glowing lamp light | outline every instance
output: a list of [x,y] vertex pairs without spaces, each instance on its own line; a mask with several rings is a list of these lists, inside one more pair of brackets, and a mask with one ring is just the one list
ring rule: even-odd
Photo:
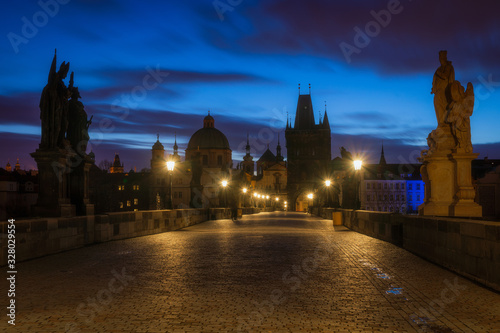
[[168,161],[166,162],[167,166],[167,170],[169,171],[173,171],[175,167],[175,161]]
[[274,199],[277,201],[279,201],[279,198],[277,197]]
[[256,193],[254,193],[254,197],[257,197],[259,195]]
[[247,193],[247,188],[244,188],[242,189],[243,193]]
[[268,196],[267,194],[266,199],[269,199],[269,195]]
[[310,192],[307,196],[308,199],[313,199],[313,194],[311,193]]
[[328,188],[331,184],[331,181],[330,180],[326,180],[325,183],[325,184]]
[[223,180],[221,184],[222,184],[223,187],[226,187],[228,185],[228,181],[227,180]]
[[354,163],[354,169],[357,171],[361,169],[362,165],[362,161],[360,160],[356,160],[352,163]]

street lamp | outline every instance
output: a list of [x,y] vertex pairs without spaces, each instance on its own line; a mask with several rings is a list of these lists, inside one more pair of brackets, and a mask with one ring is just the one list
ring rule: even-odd
[[330,180],[326,180],[325,182],[327,194],[327,207],[331,206],[330,205],[329,200],[329,194],[330,190],[331,182]]
[[170,193],[169,208],[172,209],[173,209],[172,189],[172,185],[173,171],[175,167],[175,161],[171,160],[166,162],[167,166],[167,170],[169,171],[170,185]]
[[224,207],[228,206],[227,205],[227,194],[226,187],[228,186],[228,182],[227,180],[223,180],[221,183],[223,187],[224,193]]
[[354,163],[354,169],[357,171],[361,170],[362,165],[362,161],[360,160],[356,160],[352,162]]
[[309,193],[307,196],[307,197],[309,200],[309,205],[308,209],[311,213],[312,215],[312,208],[311,204],[312,206],[311,200],[312,202],[314,195],[313,197],[313,193]]
[[246,207],[246,199],[245,195],[247,192],[247,188],[243,188],[242,190],[243,194],[243,207]]
[[356,173],[356,177],[358,182],[356,185],[356,191],[355,209],[359,209],[360,208],[360,204],[359,193],[360,189],[359,189],[361,181],[360,179],[360,175],[359,171],[361,170],[362,165],[362,161],[360,160],[354,160],[353,162],[355,171]]

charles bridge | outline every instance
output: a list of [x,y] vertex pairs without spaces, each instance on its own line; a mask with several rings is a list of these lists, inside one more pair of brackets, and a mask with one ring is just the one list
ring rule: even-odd
[[[43,332],[168,332],[295,331],[299,332],[326,331],[364,332],[368,331],[427,332],[499,332],[500,322],[499,268],[500,264],[500,225],[483,221],[407,216],[397,214],[333,209],[315,210],[317,216],[293,212],[260,212],[248,208],[241,219],[232,222],[229,210],[220,208],[209,211],[200,209],[131,212],[81,217],[16,221],[17,257],[18,301],[16,330]],[[6,223],[2,223],[2,231],[6,234]],[[7,253],[5,246],[2,241],[2,253]]]

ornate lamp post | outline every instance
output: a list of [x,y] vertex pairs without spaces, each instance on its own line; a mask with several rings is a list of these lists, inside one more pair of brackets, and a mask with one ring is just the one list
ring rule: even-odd
[[226,188],[228,184],[228,181],[227,180],[223,180],[221,183],[223,187],[224,195],[224,207],[227,207],[227,192]]
[[248,188],[244,188],[242,189],[243,195],[243,207],[246,207],[246,194],[248,190],[246,189]]
[[307,196],[307,197],[309,200],[309,205],[308,209],[311,213],[312,215],[312,201],[314,197],[313,193],[309,193]]
[[330,207],[329,194],[330,190],[331,182],[330,180],[326,180],[325,183],[327,195],[327,207]]
[[354,160],[353,162],[354,166],[356,181],[357,181],[356,186],[356,192],[355,209],[359,209],[360,207],[360,197],[359,199],[360,185],[361,182],[360,177],[360,171],[362,167],[362,161],[360,160]]
[[170,160],[172,161],[166,161],[167,167],[168,172],[169,170],[169,174],[170,182],[169,180],[170,186],[170,193],[169,198],[170,196],[169,203],[169,209],[173,209],[172,185],[173,171],[175,167],[175,161]]

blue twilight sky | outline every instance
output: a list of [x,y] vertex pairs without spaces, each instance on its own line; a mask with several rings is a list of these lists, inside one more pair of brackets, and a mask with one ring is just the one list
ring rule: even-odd
[[126,169],[149,167],[150,150],[158,134],[170,154],[175,134],[182,154],[191,135],[202,126],[203,118],[210,109],[216,125],[229,139],[235,163],[243,157],[247,131],[250,135],[253,155],[258,158],[269,144],[274,153],[280,131],[283,146],[287,113],[294,119],[299,82],[305,94],[310,82],[316,118],[324,113],[326,100],[332,133],[332,157],[339,156],[339,146],[363,155],[368,162],[378,162],[382,141],[388,162],[396,163],[414,160],[424,146],[427,135],[436,125],[431,88],[433,73],[439,65],[438,51],[445,48],[455,68],[456,78],[465,86],[469,80],[475,86],[476,104],[471,120],[474,149],[481,157],[500,158],[500,138],[498,131],[500,96],[500,3],[496,1],[443,1],[425,0],[343,1],[321,0],[301,1],[279,0],[153,1],[43,0],[8,2],[1,13],[0,110],[2,121],[0,125],[0,167],[19,158],[24,169],[36,168],[35,161],[28,155],[37,148],[40,139],[39,100],[56,47],[59,63],[69,61],[87,113],[93,116],[90,144],[98,163],[119,153]]

